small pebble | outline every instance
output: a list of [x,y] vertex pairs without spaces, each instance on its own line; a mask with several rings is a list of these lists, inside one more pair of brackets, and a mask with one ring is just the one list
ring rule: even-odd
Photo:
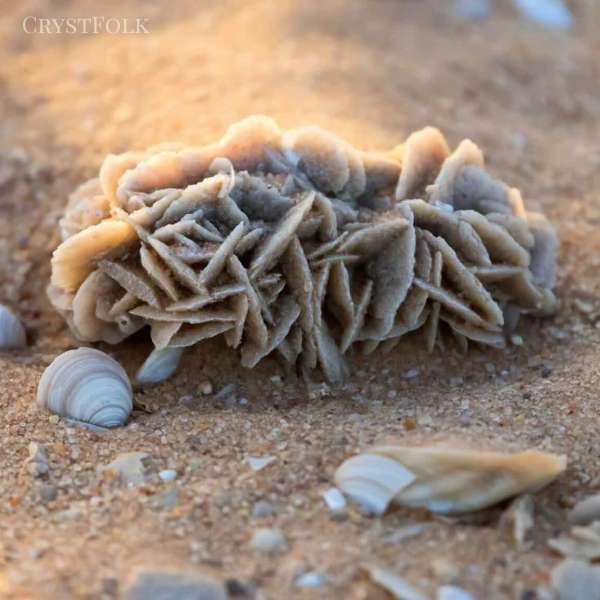
[[552,586],[555,593],[556,600],[600,600],[600,566],[593,566],[581,560],[565,560],[558,565],[552,572],[551,577]]
[[403,421],[403,426],[406,431],[411,431],[417,428],[417,423],[414,418],[410,417],[406,417]]
[[600,520],[600,494],[595,494],[577,503],[568,515],[568,522],[575,525],[586,525],[596,520]]
[[419,375],[419,369],[417,368],[413,368],[404,372],[401,376],[403,379],[407,380],[411,380],[417,378]]
[[523,337],[519,335],[515,334],[514,334],[510,336],[511,343],[515,346],[523,346],[524,342]]
[[417,416],[417,421],[418,425],[423,426],[431,426],[435,423],[434,422],[433,418],[429,415],[424,413],[419,413]]
[[215,396],[217,400],[225,400],[229,398],[235,394],[237,387],[235,383],[231,383],[224,386]]
[[373,582],[389,592],[393,598],[401,600],[426,600],[427,597],[419,590],[415,588],[408,582],[394,572],[376,565],[364,565],[364,568]]
[[40,486],[39,493],[41,501],[44,503],[52,502],[57,498],[58,494],[58,489],[54,485],[48,484],[44,484]]
[[394,530],[388,534],[384,535],[382,539],[386,544],[397,544],[407,539],[418,536],[426,530],[429,526],[429,525],[421,523],[415,523],[406,525]]
[[198,389],[199,392],[203,395],[209,395],[213,393],[213,387],[211,382],[207,380],[199,384]]
[[593,312],[595,307],[593,303],[576,298],[573,301],[575,308],[579,311],[585,314],[589,314]]
[[176,470],[171,469],[167,469],[159,472],[159,476],[162,481],[166,482],[170,482],[175,480],[177,476],[177,474]]
[[551,337],[558,341],[564,341],[568,336],[568,334],[564,331],[563,330],[553,326],[551,326],[547,328],[547,332],[549,333]]
[[251,542],[251,546],[256,550],[263,553],[272,554],[285,552],[287,549],[287,542],[282,532],[278,529],[260,528],[254,532]]
[[178,405],[187,408],[194,408],[197,403],[196,399],[194,396],[190,395],[184,395],[178,399]]
[[47,474],[49,470],[49,468],[47,464],[39,462],[30,462],[27,466],[28,471],[33,477],[38,478],[43,476]]
[[275,457],[271,456],[261,457],[246,456],[245,461],[250,467],[254,471],[259,471],[263,469],[270,464],[275,461]]
[[125,591],[124,600],[227,600],[227,593],[222,583],[202,574],[179,572],[141,572]]
[[437,600],[475,600],[473,596],[469,593],[463,589],[459,587],[450,585],[444,585],[439,588],[437,592]]
[[100,469],[102,472],[107,471],[112,472],[118,475],[123,483],[128,486],[137,486],[146,483],[149,479],[149,474],[147,466],[149,455],[143,452],[129,452],[120,454],[110,463]]
[[29,456],[27,460],[27,471],[34,477],[41,477],[49,472],[48,456],[45,449],[39,444],[35,442],[31,442],[28,447]]
[[326,578],[321,573],[314,571],[310,571],[300,575],[295,579],[294,583],[297,587],[304,588],[318,588],[323,586],[326,582]]
[[28,446],[28,450],[29,456],[28,460],[32,462],[42,462],[47,463],[48,461],[47,453],[44,447],[39,444],[35,442],[30,442]]
[[252,518],[265,518],[273,515],[276,511],[275,506],[271,503],[264,500],[259,500],[254,506],[252,512]]

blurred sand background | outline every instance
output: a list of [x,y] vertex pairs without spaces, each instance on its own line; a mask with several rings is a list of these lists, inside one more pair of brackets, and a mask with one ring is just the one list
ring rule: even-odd
[[[26,351],[0,355],[0,598],[119,598],[137,568],[171,567],[210,573],[223,580],[232,578],[266,598],[386,598],[367,581],[359,566],[367,560],[390,568],[430,595],[449,578],[480,598],[528,598],[559,560],[545,542],[566,529],[565,512],[577,499],[600,488],[599,386],[600,364],[600,11],[593,0],[572,0],[575,26],[570,33],[551,33],[521,20],[501,1],[493,18],[475,24],[455,19],[446,2],[407,0],[333,0],[122,2],[0,0],[0,300],[13,308],[26,323],[30,345]],[[45,299],[50,254],[58,242],[57,222],[71,189],[96,173],[103,155],[167,141],[201,144],[215,140],[231,122],[253,113],[272,115],[284,128],[313,123],[329,128],[363,149],[385,149],[400,143],[410,132],[429,124],[440,127],[454,147],[465,136],[482,146],[492,174],[521,189],[528,206],[541,208],[557,227],[561,240],[558,294],[563,307],[553,320],[526,320],[518,327],[525,344],[502,351],[472,348],[467,358],[450,351],[429,356],[409,341],[388,354],[353,358],[353,378],[342,389],[310,388],[284,377],[275,360],[267,360],[251,373],[238,367],[236,355],[217,342],[189,352],[173,380],[135,396],[148,412],[136,411],[129,426],[101,436],[50,418],[35,407],[35,390],[42,371],[59,352],[78,345]],[[357,450],[391,434],[408,443],[450,435],[507,449],[531,446],[568,454],[569,471],[536,499],[536,525],[529,545],[518,551],[493,512],[477,522],[451,522],[401,509],[380,519],[368,519],[352,511],[344,522],[332,520],[319,494],[328,487],[337,464]],[[23,17],[90,16],[148,17],[148,35],[25,35]],[[177,481],[128,490],[96,469],[127,451],[147,451],[159,469],[176,468]],[[261,556],[248,543],[257,526],[276,526],[285,533],[290,550],[275,557]],[[151,346],[139,335],[119,347],[106,347],[132,374]],[[24,466],[31,440],[47,448],[51,471],[45,480],[33,479]],[[326,586],[303,591],[292,584],[300,572],[317,569],[328,577]],[[254,473],[243,460],[247,455],[277,457],[266,469]],[[394,531],[417,522],[427,525],[418,535],[394,542]],[[257,520],[251,512],[260,499],[273,504],[276,514]],[[202,396],[197,388],[208,380],[216,393]],[[231,394],[215,394],[226,385],[235,385]],[[417,367],[418,377],[402,377]]]

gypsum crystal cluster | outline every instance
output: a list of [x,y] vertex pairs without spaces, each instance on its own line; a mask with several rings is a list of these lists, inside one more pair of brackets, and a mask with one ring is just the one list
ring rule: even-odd
[[520,192],[491,177],[485,170],[482,151],[466,139],[452,153],[439,130],[426,127],[389,152],[362,152],[317,126],[283,131],[267,117],[250,117],[231,126],[219,143],[197,148],[171,145],[106,157],[98,175],[73,192],[60,225],[63,242],[53,254],[49,297],[80,341],[117,343],[148,324],[155,351],[187,347],[222,333],[228,345],[239,350],[243,366],[251,368],[273,351],[306,374],[319,366],[329,382],[343,381],[348,371],[344,356],[356,343],[368,354],[380,345],[390,349],[405,334],[419,330],[431,352],[445,328],[465,350],[469,340],[497,347],[505,345],[505,331],[513,327],[521,313],[548,314],[554,310],[555,257],[558,243],[553,229],[542,215],[525,211]]

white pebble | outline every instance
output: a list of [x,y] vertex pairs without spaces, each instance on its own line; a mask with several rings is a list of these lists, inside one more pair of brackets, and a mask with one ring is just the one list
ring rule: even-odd
[[419,369],[417,368],[413,368],[404,372],[401,376],[403,379],[407,380],[411,380],[417,378],[419,375]]
[[251,542],[251,546],[256,550],[263,553],[271,554],[284,552],[287,548],[287,542],[282,532],[278,529],[260,528],[254,532]]
[[167,469],[159,472],[159,476],[162,481],[166,482],[170,482],[175,480],[177,476],[177,472],[175,470],[171,469]]
[[515,334],[514,334],[510,336],[511,343],[515,346],[522,346],[524,343],[523,337],[519,335]]
[[261,457],[257,457],[249,456],[245,458],[245,461],[250,467],[253,471],[259,471],[266,467],[274,461],[275,461],[275,457],[271,456]]
[[208,395],[212,394],[213,390],[213,387],[210,381],[209,382],[208,380],[201,383],[198,388],[201,394],[204,395]]
[[294,583],[297,587],[306,588],[316,588],[320,587],[325,584],[326,578],[320,573],[315,571],[311,571],[302,574],[296,578]]
[[548,29],[556,31],[565,31],[571,28],[573,21],[573,16],[562,0],[513,0],[513,3],[525,18]]
[[437,600],[475,600],[473,596],[469,593],[463,589],[459,587],[450,585],[444,585],[439,588],[437,592]]
[[568,519],[570,523],[578,525],[585,525],[596,520],[600,520],[600,494],[596,494],[577,503],[568,515]]

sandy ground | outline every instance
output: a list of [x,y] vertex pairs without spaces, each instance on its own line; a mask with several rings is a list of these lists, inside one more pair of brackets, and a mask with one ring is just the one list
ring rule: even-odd
[[[15,308],[27,327],[30,346],[23,352],[0,355],[0,598],[119,598],[137,568],[175,567],[236,580],[264,598],[385,598],[367,581],[359,566],[367,561],[391,568],[432,597],[439,584],[452,580],[480,598],[531,598],[560,558],[547,547],[547,540],[566,529],[565,512],[576,500],[600,488],[598,394],[600,383],[600,62],[600,18],[592,0],[572,2],[578,25],[572,34],[554,35],[520,22],[507,7],[481,25],[458,23],[432,0],[193,2],[164,3],[106,2],[101,11],[91,2],[28,0],[18,4],[2,0],[0,12],[0,300]],[[353,358],[353,376],[345,387],[329,390],[284,378],[276,361],[268,360],[252,373],[239,368],[236,356],[219,344],[208,344],[186,355],[183,367],[171,381],[135,396],[148,412],[137,410],[128,426],[105,435],[91,433],[46,415],[34,405],[36,386],[44,367],[62,350],[78,346],[45,298],[50,253],[58,242],[56,223],[70,189],[95,173],[104,154],[171,140],[202,145],[220,135],[229,123],[254,112],[272,115],[285,127],[314,123],[331,129],[367,150],[394,146],[413,130],[432,123],[442,129],[453,144],[468,136],[484,147],[491,172],[523,190],[528,205],[543,209],[556,225],[562,241],[558,291],[562,306],[554,320],[522,322],[523,346],[501,351],[473,349],[466,358],[450,351],[429,356],[409,341],[388,354]],[[536,498],[536,525],[527,547],[517,551],[494,510],[475,522],[449,521],[403,509],[373,520],[351,510],[346,521],[333,520],[320,497],[338,464],[357,450],[391,434],[408,444],[450,436],[507,449],[535,447],[568,454],[569,471]],[[24,35],[20,20],[27,16],[149,16],[149,35]],[[147,451],[158,469],[177,469],[176,481],[125,489],[97,468],[127,451]],[[275,526],[284,532],[290,549],[277,557],[258,555],[248,543],[258,526]],[[142,335],[118,347],[104,347],[133,372],[150,348]],[[51,470],[46,478],[32,478],[25,465],[31,440],[47,448]],[[313,569],[327,575],[326,586],[302,591],[292,584],[296,574]],[[276,457],[266,469],[254,473],[244,460],[247,455]],[[418,535],[394,542],[397,528],[418,522],[426,525]],[[271,502],[276,514],[258,520],[251,515],[259,500]],[[216,392],[233,383],[231,396],[200,395],[199,386],[209,380]],[[418,367],[419,377],[407,381],[402,374]]]

